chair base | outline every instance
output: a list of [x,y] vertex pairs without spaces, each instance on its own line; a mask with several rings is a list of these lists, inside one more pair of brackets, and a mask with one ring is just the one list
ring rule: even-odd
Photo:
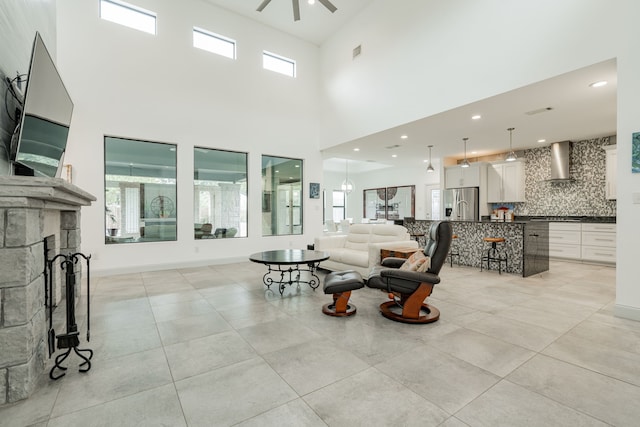
[[357,309],[355,305],[351,304],[347,304],[345,311],[337,311],[334,303],[328,303],[322,306],[322,312],[327,315],[337,317],[345,317],[350,316],[356,314]]
[[437,308],[425,303],[421,304],[419,311],[418,309],[417,317],[407,317],[397,311],[403,309],[394,301],[388,301],[381,304],[380,307],[381,314],[388,319],[403,323],[418,324],[432,323],[438,320],[440,316],[440,312]]

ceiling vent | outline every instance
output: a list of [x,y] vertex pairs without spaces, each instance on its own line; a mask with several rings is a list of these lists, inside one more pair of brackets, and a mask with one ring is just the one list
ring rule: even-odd
[[551,107],[543,107],[545,108],[540,108],[538,109],[525,112],[526,115],[534,115],[546,112],[553,110],[553,108]]
[[395,144],[390,146],[384,147],[387,149],[393,149],[401,147],[401,145],[397,144]]
[[353,49],[353,59],[354,59],[361,54],[361,45],[359,45]]

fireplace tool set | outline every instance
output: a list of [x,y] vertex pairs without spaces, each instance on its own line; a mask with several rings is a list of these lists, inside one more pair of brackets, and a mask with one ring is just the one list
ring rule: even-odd
[[[55,358],[55,364],[48,374],[51,379],[56,380],[64,376],[67,368],[60,365],[70,354],[72,349],[83,361],[79,366],[79,372],[86,372],[90,370],[93,353],[92,349],[80,349],[79,333],[75,315],[75,286],[76,282],[75,267],[82,257],[86,262],[87,270],[87,342],[90,342],[90,257],[78,252],[66,255],[59,254],[49,260],[47,256],[47,246],[45,240],[45,303],[48,309],[49,322],[47,335],[49,358],[55,353],[56,343],[58,349],[66,349],[66,351]],[[56,335],[53,326],[53,311],[55,303],[53,293],[53,269],[56,261],[60,261],[60,267],[65,272],[66,308],[66,333]],[[56,376],[55,370],[63,371]],[[88,357],[82,354],[87,353]]]

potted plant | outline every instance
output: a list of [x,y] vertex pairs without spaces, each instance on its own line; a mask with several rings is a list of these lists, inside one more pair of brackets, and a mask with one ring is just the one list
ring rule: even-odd
[[112,237],[117,236],[118,232],[117,223],[117,219],[113,212],[106,206],[105,205],[105,210],[107,218],[107,225],[106,229],[107,235],[108,236]]

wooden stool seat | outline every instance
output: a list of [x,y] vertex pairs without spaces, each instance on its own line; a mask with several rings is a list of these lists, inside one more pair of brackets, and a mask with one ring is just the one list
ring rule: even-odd
[[501,237],[486,237],[483,239],[485,242],[492,243],[501,243],[505,242],[505,239]]

